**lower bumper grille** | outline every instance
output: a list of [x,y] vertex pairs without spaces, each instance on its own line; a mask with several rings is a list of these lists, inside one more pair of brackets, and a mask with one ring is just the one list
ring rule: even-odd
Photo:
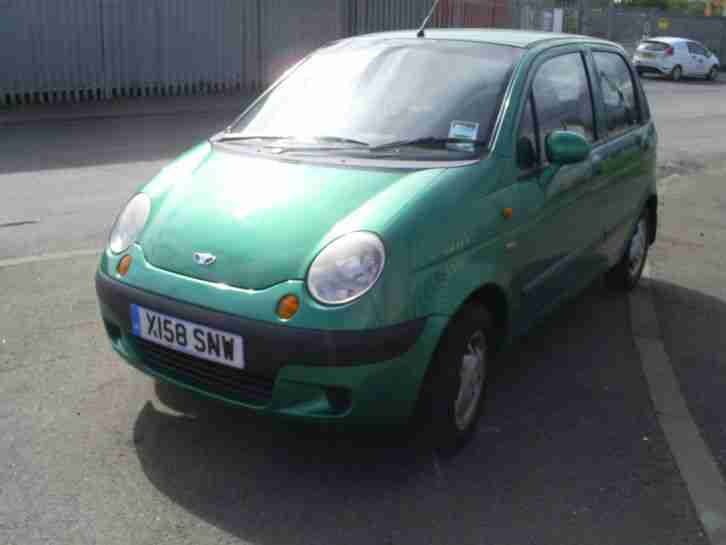
[[178,352],[134,336],[133,341],[135,346],[141,355],[146,366],[153,370],[190,385],[231,400],[258,405],[265,405],[271,400],[274,383],[274,379],[252,375],[244,371]]

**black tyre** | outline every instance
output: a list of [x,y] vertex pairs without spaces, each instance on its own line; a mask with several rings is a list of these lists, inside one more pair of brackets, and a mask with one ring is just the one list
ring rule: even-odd
[[435,449],[445,456],[453,455],[471,438],[481,413],[487,383],[488,367],[492,356],[494,339],[491,315],[485,307],[475,304],[466,304],[450,322],[434,354],[422,392],[422,414],[429,425],[427,433]]
[[708,74],[707,79],[711,81],[716,81],[718,78],[718,67],[714,65],[710,70]]
[[676,65],[671,72],[671,79],[674,81],[679,81],[682,77],[682,68],[680,65]]
[[613,288],[629,291],[635,288],[640,281],[647,258],[650,241],[650,224],[647,209],[645,209],[638,220],[633,234],[627,245],[624,253],[619,263],[607,273],[607,281]]

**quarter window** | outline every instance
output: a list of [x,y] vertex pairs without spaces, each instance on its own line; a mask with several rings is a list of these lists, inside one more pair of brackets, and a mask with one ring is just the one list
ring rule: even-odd
[[527,99],[522,115],[519,128],[517,142],[517,163],[521,170],[528,170],[539,165],[539,152],[537,134],[535,121],[533,113],[533,103],[531,95]]
[[615,53],[599,52],[593,54],[604,103],[607,122],[608,134],[612,136],[621,133],[638,124],[641,118],[636,97],[634,81],[625,61],[621,56]]
[[532,87],[536,106],[536,118],[539,125],[540,139],[540,149],[545,149],[545,142],[548,135],[555,130],[564,130],[576,132],[592,142],[595,138],[592,101],[587,75],[582,57],[578,52],[559,56],[545,61],[536,74]]

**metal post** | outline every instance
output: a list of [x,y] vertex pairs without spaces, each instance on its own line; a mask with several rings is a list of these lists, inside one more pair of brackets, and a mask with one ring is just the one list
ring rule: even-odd
[[613,33],[615,10],[612,0],[611,0],[608,6],[607,19],[607,39],[612,41],[613,37]]

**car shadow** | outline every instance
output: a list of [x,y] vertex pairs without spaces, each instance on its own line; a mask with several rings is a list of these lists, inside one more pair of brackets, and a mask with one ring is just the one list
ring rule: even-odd
[[440,459],[417,438],[385,431],[361,433],[290,424],[256,417],[158,382],[157,397],[144,405],[135,421],[134,442],[141,468],[156,488],[190,513],[246,541],[260,544],[359,543],[538,543],[666,543],[679,533],[700,527],[654,414],[630,330],[628,298],[597,283],[500,356],[490,385],[484,415],[472,442],[453,459]]

